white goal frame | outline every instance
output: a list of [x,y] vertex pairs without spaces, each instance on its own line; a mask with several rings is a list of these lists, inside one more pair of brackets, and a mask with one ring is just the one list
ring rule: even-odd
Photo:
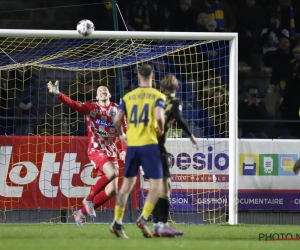
[[225,40],[229,41],[229,103],[229,157],[230,161],[229,168],[229,224],[234,225],[238,223],[238,205],[237,201],[238,195],[238,171],[239,167],[238,162],[238,148],[237,144],[238,126],[237,112],[238,108],[238,33],[219,33],[185,32],[150,32],[116,31],[94,31],[92,35],[88,37],[83,37],[78,34],[76,30],[36,30],[14,29],[0,29],[0,37],[17,37],[40,38],[60,38],[93,39],[154,39],[177,40]]

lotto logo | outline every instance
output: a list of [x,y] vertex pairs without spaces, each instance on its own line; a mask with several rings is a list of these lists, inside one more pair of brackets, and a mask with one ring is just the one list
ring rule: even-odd
[[[94,185],[99,177],[93,178],[92,173],[94,167],[91,163],[84,165],[81,170],[81,163],[76,162],[77,154],[75,153],[65,153],[61,164],[61,162],[56,161],[56,153],[44,153],[42,159],[41,164],[38,166],[34,163],[30,161],[22,161],[11,164],[12,152],[13,146],[2,146],[0,149],[0,196],[7,197],[22,197],[23,192],[27,189],[30,184],[38,183],[39,189],[43,196],[50,198],[57,197],[58,190],[66,197],[85,197],[90,191],[91,185]],[[79,177],[84,186],[77,185],[73,182],[76,174],[80,176]],[[53,177],[59,175],[59,181],[57,185],[53,184]]]
[[295,162],[298,158],[298,154],[240,154],[240,175],[248,175],[271,176],[282,176],[289,175],[293,176],[293,166]]

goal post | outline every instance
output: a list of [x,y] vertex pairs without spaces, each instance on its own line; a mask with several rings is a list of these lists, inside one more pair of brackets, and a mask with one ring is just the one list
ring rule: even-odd
[[229,176],[229,224],[234,225],[238,223],[238,174],[239,158],[237,142],[238,136],[238,73],[238,43],[237,36],[236,33],[234,39],[230,39],[229,68],[229,160],[230,158]]
[[[155,61],[167,55],[173,55],[184,50],[184,56],[191,56],[185,52],[191,50],[191,48],[219,41],[228,41],[229,71],[228,75],[229,97],[229,137],[222,139],[228,142],[228,154],[230,161],[228,170],[229,180],[228,185],[217,189],[228,189],[229,202],[226,206],[229,214],[229,224],[234,225],[238,223],[238,206],[237,202],[238,192],[238,171],[239,167],[237,142],[238,126],[237,112],[238,104],[238,38],[237,33],[208,33],[188,32],[184,33],[178,32],[154,32],[94,31],[90,37],[82,37],[76,31],[64,30],[28,30],[0,29],[0,40],[1,48],[0,57],[8,64],[0,65],[0,71],[29,67],[41,70],[55,69],[54,74],[42,80],[59,80],[60,76],[57,70],[65,70],[84,74],[85,71],[94,72],[99,72],[104,69],[132,66],[131,69],[124,69],[123,74],[127,70],[130,77],[129,81],[132,83],[135,76],[134,67],[138,64],[148,62],[164,65],[165,62]],[[8,178],[16,180],[10,172],[11,166],[1,173],[4,177],[0,179],[0,188],[9,188],[16,185],[7,185]],[[1,136],[0,164],[8,164],[6,157],[9,151],[5,139]],[[8,199],[5,191],[0,194],[0,213],[7,209]],[[72,192],[81,193],[77,197],[75,203],[88,189],[73,189],[76,185],[72,184],[72,190],[62,194],[67,197]],[[56,125],[56,120],[47,118],[47,109],[45,115],[45,127],[51,120],[53,128],[57,125],[63,127],[63,121]],[[47,149],[45,149],[53,164],[52,169],[53,173],[58,173],[58,166]],[[63,161],[67,159],[69,166],[76,163],[71,153]],[[120,44],[122,50],[115,51],[111,45],[115,43]],[[191,72],[197,75],[202,69],[191,67]],[[54,143],[54,139],[44,139],[43,145]],[[50,186],[45,182],[51,192],[56,192],[55,185]],[[73,144],[74,137],[69,138],[70,147],[77,149]],[[37,178],[39,172],[35,173],[33,165],[31,169],[34,173],[30,178]],[[38,136],[62,136],[64,133],[58,134],[53,133],[52,135],[46,134]],[[184,61],[180,61],[180,66],[190,70]],[[172,72],[164,71],[159,76],[160,80],[166,74]],[[193,86],[191,90],[183,90],[187,91],[198,92]],[[83,176],[83,180],[87,181],[90,177]],[[88,42],[100,40],[99,44]],[[18,201],[12,199],[10,204],[14,204]],[[199,136],[198,141],[207,140]],[[39,80],[39,85],[45,83]],[[50,40],[57,41],[51,44]],[[70,76],[70,85],[73,82]],[[115,84],[124,84],[116,81]],[[117,89],[116,96],[120,94]],[[26,165],[28,170],[31,165]],[[29,181],[23,180],[28,185]],[[17,88],[11,86],[5,88]],[[89,184],[94,183],[91,179]],[[33,43],[31,39],[36,39]],[[67,206],[68,202],[63,205]],[[31,53],[39,53],[34,55]]]

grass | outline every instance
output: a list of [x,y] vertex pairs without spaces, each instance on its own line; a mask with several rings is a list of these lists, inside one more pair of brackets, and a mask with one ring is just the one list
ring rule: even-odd
[[16,249],[21,250],[37,249],[41,250],[78,249],[82,250],[86,249],[111,250],[156,249],[167,250],[182,249],[186,250],[195,249],[202,249],[206,250],[213,249],[231,250],[266,249],[289,249],[287,250],[299,249],[300,241],[267,241],[263,240],[259,241],[259,233],[269,234],[278,233],[290,233],[294,238],[298,233],[300,236],[300,228],[296,226],[253,225],[240,225],[236,226],[220,225],[176,225],[176,228],[183,230],[186,234],[184,236],[176,238],[160,238],[144,239],[139,229],[134,225],[125,225],[125,230],[130,239],[119,239],[108,231],[109,224],[86,224],[81,227],[69,224],[0,224],[0,249]]

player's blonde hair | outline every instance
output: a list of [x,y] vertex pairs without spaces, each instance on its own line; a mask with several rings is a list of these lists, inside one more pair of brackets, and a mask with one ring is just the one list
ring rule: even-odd
[[173,92],[175,92],[177,90],[178,86],[178,82],[177,78],[173,75],[169,74],[170,75],[167,75],[162,79],[161,84],[161,88],[166,91]]

